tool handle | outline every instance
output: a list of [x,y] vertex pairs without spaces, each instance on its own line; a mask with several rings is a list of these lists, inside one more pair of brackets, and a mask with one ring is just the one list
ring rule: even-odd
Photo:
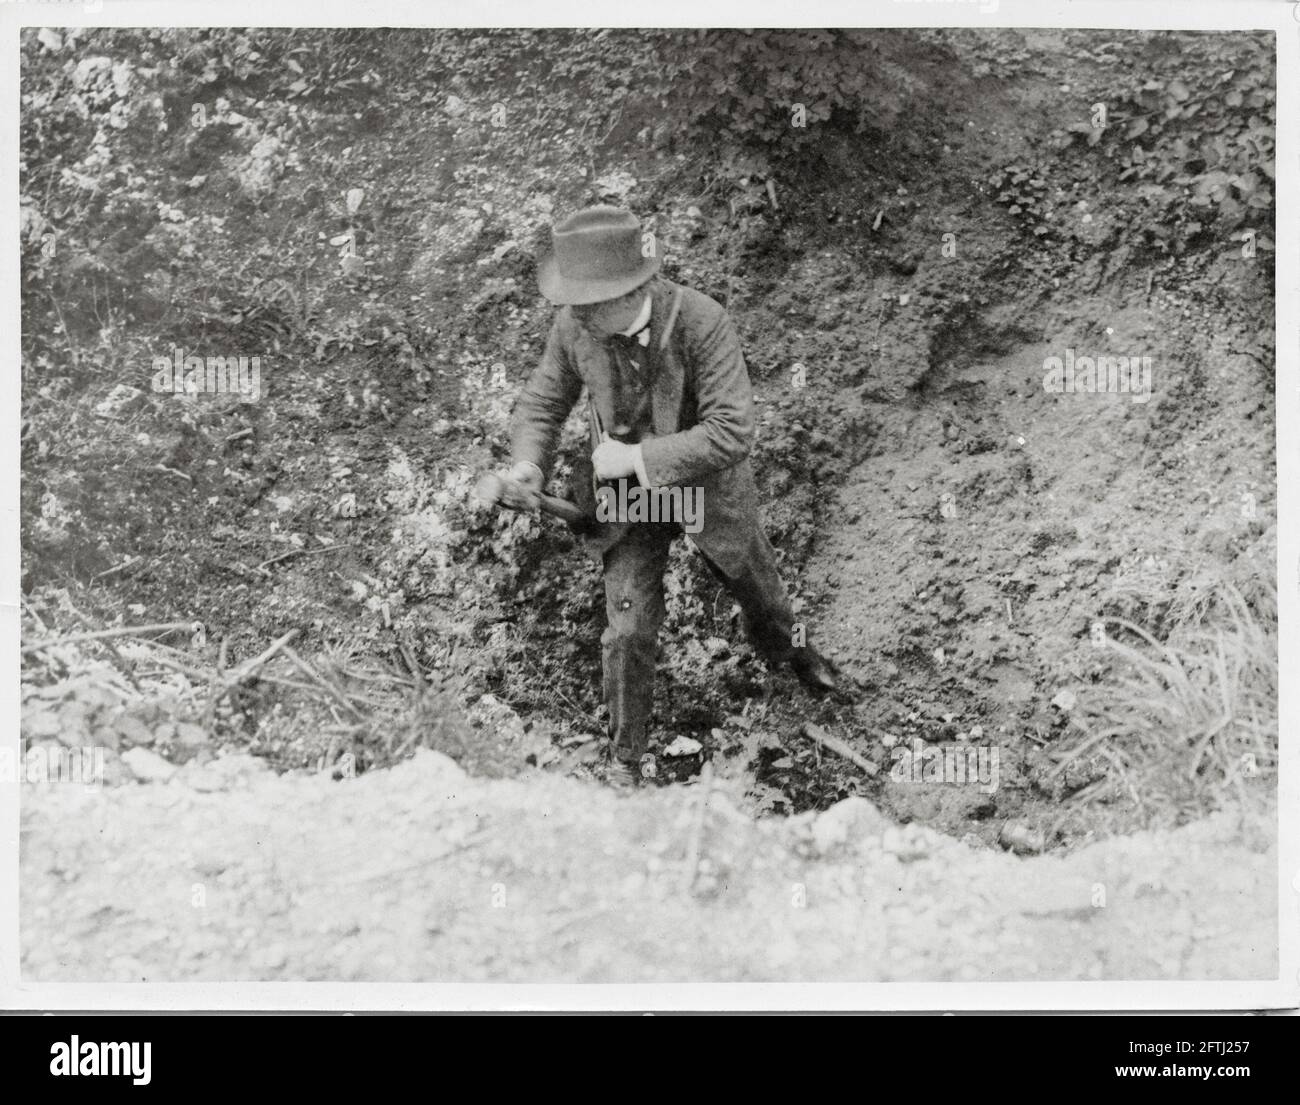
[[[594,402],[594,398],[588,392],[587,410],[589,425],[593,437],[596,443],[600,444],[608,441],[609,437],[604,428]],[[591,492],[593,501],[599,498],[601,482],[597,476],[593,466],[591,474]]]
[[[567,522],[582,522],[586,517],[580,508],[569,500],[543,494],[538,494],[538,508],[542,511]],[[476,482],[475,495],[479,501],[493,505],[499,504],[504,505],[502,501],[507,482],[504,478],[494,473],[486,473]]]

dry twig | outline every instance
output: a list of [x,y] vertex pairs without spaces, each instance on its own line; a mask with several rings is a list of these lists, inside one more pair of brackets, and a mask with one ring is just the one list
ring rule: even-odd
[[806,722],[802,728],[803,734],[816,743],[853,763],[869,775],[873,776],[879,772],[879,766],[868,760],[850,747],[843,741],[812,722]]
[[359,720],[365,720],[365,713],[340,691],[337,686],[305,661],[291,649],[286,647],[283,651],[286,657],[306,676],[327,691],[338,703]]
[[172,622],[141,626],[128,626],[89,632],[75,633],[52,639],[23,646],[20,651],[21,656],[56,646],[136,634],[160,632],[171,632],[191,629],[191,622]]
[[305,547],[300,549],[294,549],[266,560],[255,566],[254,570],[261,571],[271,565],[302,555],[311,555],[328,551],[349,547],[348,543],[337,543],[335,544],[312,548]]

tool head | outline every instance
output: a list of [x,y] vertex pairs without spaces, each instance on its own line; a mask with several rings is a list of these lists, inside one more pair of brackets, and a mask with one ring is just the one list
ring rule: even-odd
[[504,491],[504,482],[501,477],[493,473],[485,473],[477,480],[474,491],[475,497],[481,502],[489,505],[498,503],[501,499]]

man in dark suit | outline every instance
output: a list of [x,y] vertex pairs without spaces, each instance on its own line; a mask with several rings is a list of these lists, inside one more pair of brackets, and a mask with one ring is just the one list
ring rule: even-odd
[[[758,499],[749,455],[756,431],[752,388],[735,330],[724,309],[711,298],[659,276],[660,256],[630,211],[600,205],[579,212],[553,227],[553,251],[540,265],[539,282],[543,295],[560,307],[540,363],[519,398],[511,421],[515,506],[531,507],[550,475],[561,428],[586,386],[595,481],[613,481],[622,495],[673,487],[699,488],[704,518],[691,537],[741,608],[750,642],[770,664],[789,663],[804,684],[821,693],[838,689],[834,668],[805,641],[803,627],[797,624],[758,516]],[[599,526],[587,540],[590,550],[603,561],[608,625],[602,637],[605,694],[612,738],[611,778],[622,783],[634,777],[647,743],[659,628],[665,615],[662,580],[671,540],[682,528],[679,521],[615,521]]]

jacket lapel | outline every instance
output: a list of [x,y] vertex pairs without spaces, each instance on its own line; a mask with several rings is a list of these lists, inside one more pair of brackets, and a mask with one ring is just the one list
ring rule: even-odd
[[678,432],[684,381],[683,368],[674,353],[671,335],[677,324],[677,317],[681,288],[672,282],[662,278],[654,281],[652,288],[653,306],[652,310],[650,347],[656,371],[652,385],[652,408],[655,436],[665,436]]
[[610,354],[602,345],[591,338],[582,330],[578,329],[573,350],[579,373],[587,388],[588,394],[595,405],[603,427],[607,429],[615,424],[613,385],[613,367]]

